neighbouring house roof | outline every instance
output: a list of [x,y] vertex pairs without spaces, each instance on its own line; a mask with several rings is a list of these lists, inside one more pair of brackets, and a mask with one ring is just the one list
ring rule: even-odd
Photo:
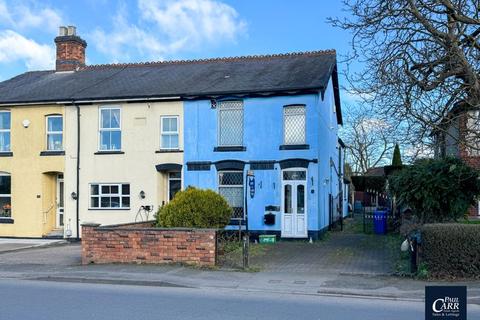
[[384,176],[385,174],[385,167],[381,166],[383,167],[374,167],[370,168],[366,171],[365,176]]
[[213,98],[229,96],[260,96],[282,94],[295,94],[318,91],[323,94],[331,77],[336,101],[338,122],[342,123],[336,63],[336,54],[333,50],[284,54],[195,60],[103,65],[91,65],[74,72],[36,71],[25,73],[0,83],[0,104],[31,104],[82,102],[116,99],[122,100],[165,98],[186,99]]

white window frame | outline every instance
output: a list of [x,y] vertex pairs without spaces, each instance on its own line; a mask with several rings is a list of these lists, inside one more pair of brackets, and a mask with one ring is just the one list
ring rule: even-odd
[[[131,206],[131,183],[89,183],[89,210],[130,210]],[[101,197],[119,197],[120,199],[119,207],[101,207]],[[102,194],[102,186],[107,186],[109,187],[114,186],[118,186],[118,193],[112,194],[114,193],[110,193]],[[129,207],[122,207],[122,198],[127,197],[129,198]],[[122,185],[129,185],[129,194],[122,194]],[[98,186],[98,195],[92,195],[92,186]],[[92,198],[98,198],[98,207],[92,207]]]
[[[221,101],[218,103],[217,126],[217,146],[220,147],[239,147],[244,146],[244,130],[245,132],[244,123],[245,114],[244,101],[242,100],[224,100],[226,101]],[[228,111],[229,110],[242,110],[241,129],[241,143],[239,144],[222,144],[221,141],[221,134],[222,130],[221,115],[222,112]],[[241,107],[232,107],[226,108],[224,107],[222,108],[223,103],[227,103],[225,102],[239,102],[241,103]]]
[[[101,106],[103,107],[99,107],[98,118],[98,151],[102,152],[109,151],[120,151],[123,149],[122,134],[122,108],[119,106]],[[120,149],[102,149],[101,146],[101,135],[102,131],[120,131]],[[119,128],[102,128],[102,110],[119,110]]]
[[[171,201],[170,198],[170,181],[180,181],[180,190],[182,190],[182,175],[181,171],[168,171],[167,174],[167,202]],[[180,173],[180,177],[178,178],[172,178],[170,177],[170,173]]]
[[10,124],[9,129],[0,129],[0,132],[3,133],[8,132],[10,137],[10,145],[8,150],[6,150],[0,151],[1,152],[10,152],[11,150],[11,111],[9,110],[0,110],[0,113],[9,113],[10,115]]
[[[179,130],[180,132],[179,123],[179,116],[177,115],[166,115],[160,117],[160,150],[178,150],[180,149],[180,145]],[[176,135],[178,138],[178,143],[177,147],[169,148],[163,146],[162,143],[162,137],[165,135],[172,136]],[[177,125],[177,130],[175,131],[164,131],[163,126],[163,120],[165,119],[176,119]]]
[[[292,105],[288,105],[284,106],[282,110],[283,114],[283,144],[286,145],[299,145],[306,144],[307,138],[307,109],[305,104],[290,104]],[[286,110],[292,108],[299,108],[297,107],[302,107],[304,111],[303,113],[304,117],[304,122],[303,135],[304,137],[303,142],[297,143],[287,143],[286,138],[286,134],[287,130],[286,125]]]
[[[243,216],[239,218],[240,217],[231,217],[231,220],[244,220],[245,218],[245,198],[244,200],[245,192],[245,176],[244,171],[240,170],[221,170],[217,172],[217,183],[218,187],[217,189],[217,193],[221,195],[220,192],[220,188],[237,188],[242,187],[242,200]],[[219,176],[223,173],[241,173],[242,177],[242,184],[240,185],[228,185],[220,184],[220,180]]]
[[[63,137],[64,126],[63,115],[57,114],[53,115],[48,115],[44,118],[46,118],[45,122],[46,124],[45,130],[46,134],[46,150],[49,151],[63,151],[64,149],[64,135]],[[50,149],[49,150],[48,138],[50,134],[61,134],[62,138],[62,147],[60,150]],[[60,131],[49,131],[48,126],[48,122],[49,118],[61,118],[62,120],[62,130]]]
[[[10,215],[11,216],[7,217],[0,216],[0,219],[12,219],[12,209],[11,204],[12,198],[11,193],[9,194],[0,194],[0,198],[10,198]],[[6,172],[0,172],[0,176],[9,176],[10,178],[10,190],[12,186],[11,174],[10,174]],[[0,208],[0,210],[3,210],[3,208]]]

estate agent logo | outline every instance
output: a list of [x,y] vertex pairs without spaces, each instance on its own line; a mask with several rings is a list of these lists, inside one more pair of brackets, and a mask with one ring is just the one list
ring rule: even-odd
[[467,294],[467,290],[466,286],[426,286],[425,291],[425,320],[447,320],[451,319],[460,320],[466,320],[467,300],[466,301]]

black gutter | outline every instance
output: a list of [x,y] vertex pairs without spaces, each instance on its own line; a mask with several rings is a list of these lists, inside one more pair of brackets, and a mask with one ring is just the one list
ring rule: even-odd
[[[0,101],[0,104],[13,104],[17,105],[24,104],[41,104],[56,103],[59,101],[65,101],[64,105],[91,104],[100,103],[97,101],[108,100],[123,100],[128,102],[128,100],[141,99],[133,102],[161,102],[169,99],[176,100],[199,100],[223,97],[227,96],[238,97],[236,96],[252,97],[256,97],[284,95],[297,95],[313,93],[319,91],[326,90],[326,86],[306,86],[304,87],[300,87],[284,88],[268,90],[242,90],[218,92],[194,93],[183,93],[163,95],[142,95],[116,96],[88,98],[75,97],[75,101],[73,101],[69,104],[67,99],[71,99],[74,97],[67,98],[62,98],[46,100],[36,100],[24,101],[18,100],[4,101]],[[80,103],[77,101],[83,101]]]
[[80,180],[79,182],[80,176],[80,123],[80,109],[79,105],[75,104],[74,104],[77,110],[77,156],[76,177],[76,230],[76,241],[80,240],[79,229],[79,221],[80,223],[79,214],[79,190]]

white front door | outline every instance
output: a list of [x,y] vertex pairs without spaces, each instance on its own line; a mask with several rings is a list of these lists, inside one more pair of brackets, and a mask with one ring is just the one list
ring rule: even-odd
[[307,237],[307,216],[306,181],[306,170],[294,170],[291,169],[282,171],[282,224],[281,237],[302,238]]
[[57,202],[56,221],[56,227],[59,228],[63,228],[64,224],[64,184],[63,175],[58,175],[57,178],[57,193],[56,198]]

